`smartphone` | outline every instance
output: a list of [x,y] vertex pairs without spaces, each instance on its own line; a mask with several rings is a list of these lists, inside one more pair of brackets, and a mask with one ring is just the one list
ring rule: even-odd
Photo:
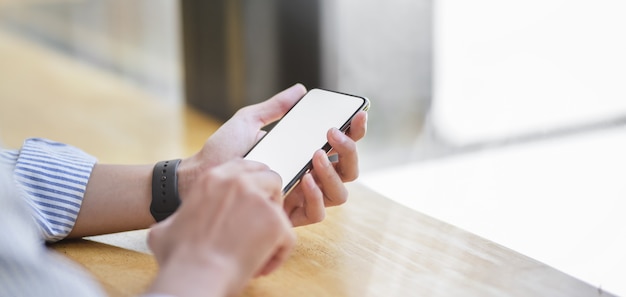
[[264,137],[245,155],[244,159],[257,161],[265,164],[281,176],[283,183],[282,195],[287,195],[299,182],[302,176],[311,169],[312,157],[315,151],[323,148],[327,153],[332,149],[327,141],[327,131],[334,127],[344,132],[349,128],[352,118],[360,111],[369,109],[370,103],[368,98],[321,89],[311,89],[286,113]]

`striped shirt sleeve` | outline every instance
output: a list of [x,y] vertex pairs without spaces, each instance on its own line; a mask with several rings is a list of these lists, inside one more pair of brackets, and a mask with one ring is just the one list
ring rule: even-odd
[[66,237],[72,230],[77,218],[91,172],[97,160],[93,157],[74,147],[61,143],[39,138],[32,138],[25,141],[21,149],[17,151],[3,151],[0,157],[5,162],[14,163],[13,174],[16,182],[23,192],[28,206],[38,227],[41,236],[48,242],[58,241]]

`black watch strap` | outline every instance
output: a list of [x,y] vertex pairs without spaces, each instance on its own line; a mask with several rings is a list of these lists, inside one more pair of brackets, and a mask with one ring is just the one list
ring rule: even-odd
[[152,184],[152,200],[150,208],[150,212],[157,222],[159,222],[165,219],[173,213],[174,213],[180,204],[180,199],[178,194],[177,169],[178,166],[181,161],[179,158],[175,160],[161,161],[156,164],[153,171]]

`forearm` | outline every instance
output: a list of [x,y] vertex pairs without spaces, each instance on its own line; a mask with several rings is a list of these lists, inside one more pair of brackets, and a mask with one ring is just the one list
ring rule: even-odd
[[103,234],[148,228],[156,222],[150,213],[152,165],[116,165],[96,164],[92,171],[75,225],[68,237],[71,238]]

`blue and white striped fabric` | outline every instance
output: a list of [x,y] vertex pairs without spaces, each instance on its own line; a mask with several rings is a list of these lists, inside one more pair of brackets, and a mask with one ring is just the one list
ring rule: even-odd
[[93,157],[74,147],[61,143],[39,138],[33,138],[25,141],[21,149],[17,151],[3,150],[0,154],[2,162],[12,164],[14,179],[23,192],[42,236],[48,242],[58,241],[66,237],[72,230],[77,217],[91,172],[97,160]]
[[105,296],[101,289],[83,268],[56,253],[50,251],[41,244],[41,237],[31,217],[24,194],[14,179],[14,166],[17,153],[0,150],[0,227],[0,281],[0,296]]

